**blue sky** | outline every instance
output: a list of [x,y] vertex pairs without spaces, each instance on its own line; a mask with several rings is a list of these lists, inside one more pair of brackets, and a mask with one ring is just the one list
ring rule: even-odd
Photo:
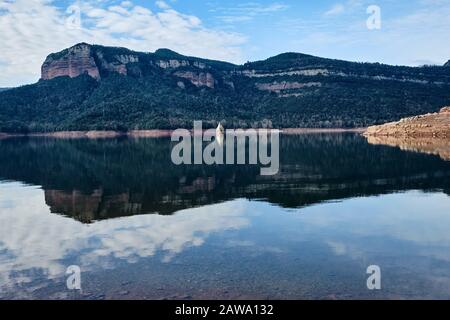
[[[46,55],[82,41],[107,45],[125,46],[136,50],[153,51],[160,47],[167,47],[182,53],[238,63],[262,59],[284,52],[293,51],[339,59],[407,65],[442,64],[450,59],[450,0],[423,0],[403,1],[327,0],[323,1],[281,0],[220,1],[214,0],[169,0],[163,1],[141,0],[0,0],[0,41],[2,48],[0,55],[0,87],[17,85],[36,81],[39,77],[40,66]],[[381,29],[368,30],[366,22],[370,15],[366,11],[369,5],[377,5],[381,11]],[[81,19],[73,19],[78,11]],[[67,21],[73,21],[70,28]]]

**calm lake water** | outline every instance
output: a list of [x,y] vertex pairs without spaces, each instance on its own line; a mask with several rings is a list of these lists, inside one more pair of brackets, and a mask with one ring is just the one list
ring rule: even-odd
[[[274,176],[260,176],[259,166],[239,166],[173,165],[170,159],[171,143],[169,138],[148,139],[62,140],[43,138],[0,139],[0,298],[61,299],[239,299],[248,298],[265,299],[450,298],[450,164],[436,156],[403,151],[397,148],[370,145],[359,134],[305,134],[280,137],[280,173]],[[71,265],[80,265],[82,292],[66,289],[66,268]],[[367,290],[368,265],[378,265],[381,269],[381,290]]]

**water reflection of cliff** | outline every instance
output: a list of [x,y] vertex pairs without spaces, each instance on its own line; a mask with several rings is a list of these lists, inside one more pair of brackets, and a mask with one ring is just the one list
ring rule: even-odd
[[403,150],[408,151],[420,152],[439,156],[441,159],[445,160],[450,161],[450,139],[438,138],[432,138],[428,137],[424,138],[412,137],[379,136],[368,136],[367,139],[370,144],[381,145],[386,145],[394,147],[398,147]]
[[129,193],[125,193],[109,196],[105,196],[102,190],[98,189],[91,194],[83,194],[78,191],[69,192],[57,190],[45,190],[45,201],[50,207],[51,212],[63,213],[73,217],[83,222],[90,222],[94,220],[133,215],[138,214],[142,212],[142,204],[138,202],[134,202]]
[[100,140],[14,139],[0,140],[0,179],[14,180],[42,186],[45,191],[46,202],[54,213],[63,214],[84,222],[122,216],[151,213],[170,214],[179,210],[239,198],[260,199],[288,208],[305,206],[324,201],[358,196],[373,195],[412,189],[431,190],[441,189],[450,194],[450,165],[437,157],[406,152],[392,148],[367,144],[364,138],[354,134],[313,134],[315,135],[281,136],[280,158],[281,166],[279,174],[275,176],[259,176],[259,166],[174,166],[170,160],[171,142],[167,139],[122,139]]

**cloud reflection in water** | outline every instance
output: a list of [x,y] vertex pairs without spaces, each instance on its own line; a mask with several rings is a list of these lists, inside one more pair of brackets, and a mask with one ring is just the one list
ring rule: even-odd
[[19,183],[5,183],[0,185],[0,286],[11,286],[31,280],[24,275],[31,269],[39,269],[51,279],[64,275],[67,266],[63,263],[64,259],[79,255],[82,268],[85,271],[100,265],[108,267],[108,259],[119,258],[131,263],[140,258],[153,256],[159,251],[164,253],[163,261],[167,262],[175,255],[190,247],[201,246],[210,233],[243,228],[249,225],[249,220],[243,216],[245,206],[243,201],[236,201],[181,211],[172,216],[142,215],[101,221],[88,225],[51,213],[44,200],[44,192],[37,187],[25,186]]

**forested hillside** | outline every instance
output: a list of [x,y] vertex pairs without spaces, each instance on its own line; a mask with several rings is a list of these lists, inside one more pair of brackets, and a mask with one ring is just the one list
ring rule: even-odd
[[215,126],[219,120],[227,127],[360,127],[397,120],[403,117],[437,111],[441,106],[450,104],[450,68],[442,66],[409,67],[351,62],[321,58],[297,53],[287,53],[261,61],[239,65],[184,56],[167,49],[161,49],[153,53],[141,53],[122,48],[115,48],[89,45],[84,43],[48,56],[42,67],[42,78],[38,83],[0,92],[0,132],[34,132],[70,130],[116,130],[190,128],[193,120],[205,120],[209,126]]

